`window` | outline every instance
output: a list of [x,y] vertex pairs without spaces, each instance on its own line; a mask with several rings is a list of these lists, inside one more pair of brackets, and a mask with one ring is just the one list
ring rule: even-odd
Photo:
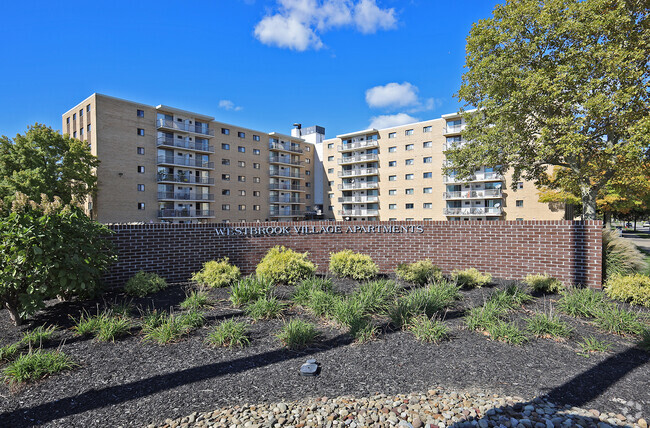
[[311,159],[307,158],[306,157],[305,162],[306,164],[310,164],[311,163]]
[[81,129],[80,127],[80,136],[83,136],[84,130],[83,126]]
[[431,209],[432,207],[432,203],[423,203],[423,208],[426,209]]
[[144,117],[144,111],[140,109],[137,109],[137,117]]
[[245,161],[238,161],[238,166],[241,167],[245,167]]
[[74,131],[73,134],[73,138],[77,138],[77,131]]
[[329,173],[327,174],[333,174],[334,172],[334,168],[328,168],[327,172]]
[[230,134],[230,130],[227,128],[221,128],[221,133],[224,135],[228,135]]
[[432,187],[426,187],[424,188],[423,189],[423,193],[427,194],[431,194],[432,192]]
[[406,203],[405,206],[406,209],[412,209],[414,208],[414,204],[412,203]]
[[83,117],[83,109],[81,109],[80,108],[79,113],[80,118]]
[[305,175],[309,176],[311,175],[311,171],[310,170],[306,170],[305,173]]
[[145,208],[145,203],[141,202],[140,201],[137,205],[137,209],[140,210],[144,210]]
[[409,144],[405,145],[405,150],[408,151],[412,150],[414,149],[414,145],[412,144]]
[[424,157],[423,159],[423,163],[432,163],[432,157]]
[[253,168],[255,169],[259,169],[261,168],[260,163],[253,163]]
[[238,152],[243,153],[245,153],[245,147],[243,146],[238,146]]
[[432,172],[424,172],[423,174],[423,178],[428,179],[428,178],[432,178]]
[[91,108],[91,106],[89,103],[86,107],[86,111],[89,112],[90,112]]
[[260,191],[253,191],[253,196],[255,197],[259,197],[260,195]]
[[389,191],[389,195],[396,195],[396,189],[390,189]]
[[412,188],[409,188],[405,189],[405,194],[408,195],[413,195],[414,193],[414,189]]
[[414,221],[414,218],[406,218],[405,221]]
[[137,191],[142,192],[146,191],[145,190],[145,185],[143,184],[137,184]]
[[523,187],[524,183],[522,182],[518,182],[517,185],[517,189],[523,189]]
[[137,147],[137,154],[139,155],[143,155],[145,154],[145,150],[144,147]]
[[226,196],[230,195],[230,190],[228,189],[222,189],[222,195],[226,195]]
[[260,150],[258,149],[253,149],[253,154],[256,155],[260,155]]
[[405,165],[413,165],[414,163],[414,159],[406,159],[405,161]]
[[396,133],[394,132],[388,134],[388,138],[394,138],[396,137]]
[[413,180],[414,178],[414,174],[406,174],[405,177],[406,180]]
[[389,218],[389,221],[397,221],[397,218]]
[[137,172],[140,173],[144,174],[145,172],[145,167],[143,166],[138,166],[137,168]]
[[408,135],[413,135],[414,130],[413,129],[409,129],[405,131],[405,135],[410,136]]
[[330,161],[334,161],[334,156],[328,156],[327,160]]
[[260,141],[260,136],[258,135],[253,135],[253,140],[256,141]]
[[396,161],[389,161],[388,166],[391,167],[395,167],[396,165]]
[[397,209],[397,205],[395,204],[389,204],[389,209],[392,210]]
[[432,142],[430,141],[426,141],[428,142],[423,142],[423,148],[431,148],[432,146]]
[[146,135],[145,134],[145,130],[141,128],[137,128],[137,135],[142,136]]
[[305,185],[307,187],[311,187],[311,183],[310,182],[306,182]]
[[242,204],[238,205],[238,210],[241,211],[245,211],[246,209],[246,205]]
[[229,211],[230,209],[230,204],[222,204],[221,210],[222,209],[224,211]]
[[311,199],[311,194],[306,194],[306,199]]
[[87,127],[87,132],[91,132],[91,124],[88,124]]
[[246,177],[244,176],[238,176],[238,181],[240,182],[244,182],[246,181]]
[[432,218],[423,218],[423,221],[432,221]]
[[260,177],[254,177],[253,180],[254,183],[260,183]]
[[391,146],[393,147],[389,147],[388,150],[389,153],[393,153],[396,152],[396,146]]
[[238,132],[238,137],[241,138],[245,138],[245,132]]
[[524,221],[524,219],[522,218],[516,218],[516,221]]
[[239,196],[246,196],[246,190],[239,190]]
[[396,175],[391,175],[388,177],[389,181],[396,181],[397,178]]
[[66,123],[69,124],[70,122],[70,117],[66,118]]
[[334,195],[333,193],[328,193],[328,198],[331,199],[335,196]]
[[333,187],[334,185],[334,181],[328,181],[328,185],[329,187]]
[[225,181],[230,181],[230,174],[222,174],[222,180]]
[[523,200],[516,200],[516,207],[523,207],[524,203],[523,205]]
[[256,211],[260,211],[260,205],[253,205],[253,210]]
[[222,143],[221,146],[222,149],[225,150],[230,150],[230,145],[226,143]]
[[76,121],[76,113],[74,113],[73,116],[73,121]]
[[[328,149],[331,149],[335,146],[334,145],[333,143],[329,143],[327,146]],[[69,120],[68,118],[68,122],[69,124]]]
[[423,127],[423,133],[430,132],[432,131],[432,126],[427,126]]

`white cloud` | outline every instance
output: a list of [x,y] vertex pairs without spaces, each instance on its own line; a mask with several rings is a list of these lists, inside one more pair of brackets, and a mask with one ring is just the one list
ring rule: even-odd
[[233,101],[227,100],[220,100],[218,106],[218,107],[226,110],[230,110],[239,111],[243,109],[244,108],[240,106],[236,106]]
[[381,86],[376,86],[367,90],[366,93],[366,101],[369,107],[374,108],[380,108],[393,107],[398,108],[417,104],[418,102],[417,87],[407,82],[400,84],[394,82]]
[[390,29],[395,27],[397,23],[394,9],[381,9],[374,0],[277,0],[278,5],[276,13],[266,15],[255,27],[254,36],[264,44],[302,51],[309,49],[319,49],[324,46],[319,34],[334,28],[354,25],[361,32],[365,34],[374,33],[380,29]]
[[435,98],[428,98],[421,102],[417,103],[419,104],[408,110],[409,113],[414,113],[422,111],[427,111],[432,110],[438,107],[442,106],[444,100]]
[[373,117],[372,116],[369,128],[373,128],[380,129],[403,125],[405,124],[417,122],[420,120],[405,113],[399,113],[392,115],[381,115]]

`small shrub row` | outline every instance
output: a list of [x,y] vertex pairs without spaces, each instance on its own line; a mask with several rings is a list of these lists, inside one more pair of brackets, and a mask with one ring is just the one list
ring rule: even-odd
[[67,355],[60,351],[48,352],[39,349],[19,356],[2,370],[3,376],[5,381],[11,384],[33,381],[41,379],[45,377],[62,371],[71,369],[77,366]]
[[118,338],[125,336],[129,333],[132,326],[131,321],[125,317],[116,315],[110,310],[106,310],[101,313],[93,316],[89,315],[87,312],[83,312],[78,319],[74,321],[75,324],[72,329],[79,335],[92,335],[98,341],[109,341],[113,342]]
[[215,260],[206,262],[200,271],[193,274],[191,278],[194,281],[204,286],[215,288],[219,288],[227,286],[233,283],[239,279],[241,275],[240,270],[237,266],[231,265],[228,258],[226,257],[216,261]]
[[422,286],[434,281],[439,281],[443,278],[441,269],[437,266],[435,266],[431,260],[425,260],[412,263],[403,263],[398,265],[395,271],[397,277],[403,281]]
[[453,281],[462,287],[467,288],[479,288],[483,286],[488,284],[492,280],[492,276],[488,273],[484,274],[474,268],[463,270],[453,270],[451,276]]
[[124,288],[126,293],[131,296],[140,297],[144,297],[149,294],[152,294],[167,288],[168,285],[165,279],[154,273],[150,273],[141,271],[128,280]]
[[525,277],[524,282],[531,287],[533,291],[543,293],[556,293],[563,289],[562,283],[557,279],[546,274],[535,274],[537,275],[530,274]]
[[351,250],[344,250],[330,255],[329,269],[334,275],[339,277],[350,278],[361,281],[373,278],[378,274],[379,270],[377,266],[373,261],[370,256],[354,252]]
[[277,246],[270,249],[257,266],[256,271],[257,276],[265,277],[273,284],[280,284],[295,285],[303,279],[313,275],[317,266],[307,259],[308,253],[298,253],[290,249],[283,246]]
[[611,298],[617,300],[647,307],[650,307],[650,276],[637,273],[632,275],[614,275],[607,280],[604,291]]

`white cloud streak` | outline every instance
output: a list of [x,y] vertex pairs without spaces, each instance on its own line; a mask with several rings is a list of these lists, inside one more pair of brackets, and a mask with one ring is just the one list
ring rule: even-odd
[[393,82],[382,86],[376,86],[367,90],[366,93],[366,101],[369,107],[374,108],[385,108],[389,107],[398,108],[414,105],[418,103],[417,87],[407,82],[401,84]]
[[220,100],[218,106],[220,108],[227,110],[238,111],[240,111],[244,108],[240,106],[236,106],[233,101],[227,100]]
[[381,129],[386,128],[417,122],[420,120],[405,113],[398,113],[391,115],[381,115],[373,117],[372,116],[369,128]]

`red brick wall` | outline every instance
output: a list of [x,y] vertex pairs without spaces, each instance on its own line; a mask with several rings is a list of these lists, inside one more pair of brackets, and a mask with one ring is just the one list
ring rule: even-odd
[[[115,233],[110,237],[117,249],[119,260],[105,276],[106,283],[118,287],[139,270],[156,272],[171,281],[184,281],[201,268],[203,262],[226,256],[245,273],[252,272],[267,250],[276,245],[283,245],[300,252],[309,251],[309,259],[317,264],[319,272],[326,272],[330,253],[347,249],[371,255],[383,273],[391,273],[399,263],[430,259],[447,274],[453,270],[473,267],[503,279],[520,279],[530,273],[547,273],[567,283],[581,284],[600,289],[602,281],[602,224],[598,221],[538,221],[458,222],[437,221],[433,222],[305,222],[287,223],[169,224],[113,225],[109,226]],[[289,228],[290,235],[268,236],[219,236],[215,228],[264,227]],[[293,227],[315,227],[317,232],[322,226],[341,229],[341,233],[295,234]],[[378,233],[372,229],[396,226],[399,233]],[[404,232],[402,226],[422,231]],[[351,226],[356,233],[346,232]]]

